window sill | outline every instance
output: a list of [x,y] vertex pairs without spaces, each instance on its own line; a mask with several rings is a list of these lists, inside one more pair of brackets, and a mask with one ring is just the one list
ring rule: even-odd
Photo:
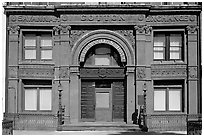
[[49,115],[53,115],[53,113],[50,109],[50,111],[24,111],[18,114],[27,115],[47,115],[45,114]]
[[24,65],[29,64],[27,65],[31,64],[35,64],[36,66],[36,64],[43,65],[41,64],[46,65],[52,65],[56,64],[52,61],[34,61],[27,60],[23,61],[19,61],[20,66],[21,65]]
[[167,61],[159,60],[157,61],[153,61],[153,64],[187,64],[183,61],[179,60],[171,61]]

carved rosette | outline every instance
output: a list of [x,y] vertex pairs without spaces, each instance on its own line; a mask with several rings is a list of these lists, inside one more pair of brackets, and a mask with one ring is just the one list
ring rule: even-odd
[[130,41],[133,47],[135,46],[135,36],[133,34],[133,30],[118,30],[116,31],[126,37],[126,39]]
[[186,69],[186,65],[152,65],[151,68],[151,76],[154,78],[186,78],[187,74]]
[[59,78],[64,79],[69,78],[69,67],[60,67],[60,71]]
[[144,79],[146,76],[146,68],[144,67],[137,67],[137,79]]
[[197,67],[189,67],[188,69],[188,73],[189,79],[197,79]]
[[59,29],[62,35],[63,34],[69,34],[70,30],[71,30],[71,26],[67,25],[61,25],[60,24]]
[[89,31],[87,30],[71,30],[70,33],[70,46],[73,47],[73,46],[78,39],[83,35]]
[[27,65],[29,66],[25,65],[27,66],[20,66],[19,69],[19,77],[22,78],[54,78],[54,68],[50,66],[36,65]]
[[18,34],[18,33],[20,29],[21,28],[17,25],[11,25],[6,28],[8,29],[10,34]]
[[186,27],[187,31],[190,33],[195,33],[198,29],[199,27],[195,25],[190,25]]
[[18,76],[18,67],[16,66],[9,66],[8,70],[9,72],[9,78],[17,78]]

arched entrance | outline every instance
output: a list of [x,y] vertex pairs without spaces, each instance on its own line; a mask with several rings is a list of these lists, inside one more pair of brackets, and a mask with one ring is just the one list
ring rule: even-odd
[[[132,48],[129,43],[125,38],[118,34],[112,31],[106,30],[97,30],[89,33],[83,36],[74,46],[72,50],[72,56],[71,76],[71,85],[74,84],[74,89],[71,88],[70,92],[71,96],[75,96],[75,101],[74,98],[69,98],[72,100],[70,104],[79,108],[77,109],[72,109],[70,112],[70,120],[74,119],[78,121],[103,121],[107,122],[116,121],[124,121],[131,124],[131,114],[135,111],[135,107],[134,76],[134,53]],[[76,104],[77,95],[79,97]],[[74,116],[77,112],[78,117]],[[77,86],[75,82],[79,82]],[[72,72],[73,67],[75,71]]]

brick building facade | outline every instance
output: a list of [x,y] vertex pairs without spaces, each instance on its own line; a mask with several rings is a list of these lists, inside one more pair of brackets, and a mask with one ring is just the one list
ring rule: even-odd
[[[63,126],[85,122],[121,122],[129,124],[133,123],[132,116],[134,112],[139,112],[145,102],[146,117],[147,127],[151,130],[186,130],[186,120],[200,118],[202,112],[201,107],[202,97],[201,86],[201,3],[164,2],[138,3],[89,3],[81,2],[77,3],[33,2],[10,2],[4,4],[5,14],[7,18],[6,49],[6,65],[5,118],[14,120],[14,129],[56,129],[58,124],[57,112],[62,105],[65,109],[64,122]],[[143,99],[144,89],[146,92],[146,97],[145,101]],[[61,99],[59,99],[59,89],[62,93]]]

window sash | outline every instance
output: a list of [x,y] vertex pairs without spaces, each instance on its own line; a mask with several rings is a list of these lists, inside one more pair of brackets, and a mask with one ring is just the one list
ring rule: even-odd
[[154,92],[154,111],[182,111],[182,88],[179,86],[175,85],[175,87],[171,86],[170,85],[170,89],[168,86],[164,87],[163,86],[159,87],[155,87]]
[[169,105],[168,103],[169,106],[168,107],[169,111],[181,111],[181,89],[169,89],[168,93],[169,95],[168,94]]
[[[174,33],[176,32],[169,33],[171,32],[164,33],[160,32],[162,33],[155,33],[154,36],[154,42],[153,47],[154,57],[153,55],[154,60],[182,60],[182,54],[184,54],[182,49],[183,45],[182,39],[183,41],[183,37],[182,33]],[[160,52],[163,52],[163,56],[162,58],[162,53],[158,53]],[[162,49],[163,47],[163,51]],[[159,54],[161,55],[158,55]]]
[[[40,87],[36,85],[36,86],[29,87],[29,85],[25,86],[23,87],[25,87],[24,92],[24,110],[27,111],[51,111],[52,109],[52,88],[50,87],[44,86],[40,86]],[[28,92],[29,91],[31,92]],[[33,98],[30,98],[31,97]]]
[[[39,60],[37,61],[44,60],[52,60],[52,49],[53,45],[52,41],[52,37],[51,33],[49,34],[42,34],[44,33],[40,34],[33,32],[35,34],[24,34],[24,43],[23,41],[24,47],[24,52],[23,54],[24,58],[22,59],[27,60]],[[33,40],[30,45],[29,40]],[[35,45],[33,44],[35,41]],[[34,52],[35,49],[35,54]]]
[[25,91],[25,108],[23,109],[27,110],[32,111],[37,111],[37,89],[35,88],[26,88]]
[[159,89],[161,90],[156,89],[158,90],[154,90],[154,111],[166,111],[166,91],[164,90]]

